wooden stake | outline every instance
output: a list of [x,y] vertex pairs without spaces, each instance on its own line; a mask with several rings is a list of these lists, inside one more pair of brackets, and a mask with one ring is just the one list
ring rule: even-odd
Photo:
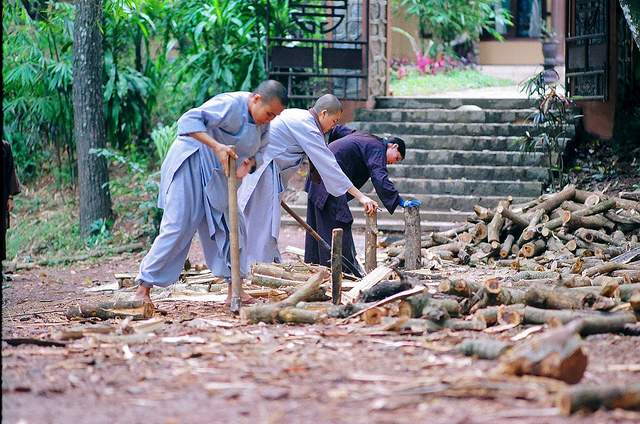
[[378,231],[377,226],[377,211],[375,211],[370,215],[365,214],[366,216],[365,245],[365,272],[369,273],[377,267],[377,235]]
[[332,284],[332,302],[336,305],[340,303],[341,299],[342,271],[342,247],[343,229],[339,228],[335,228],[332,232],[331,268]]
[[420,217],[419,206],[412,206],[414,207],[404,208],[405,226],[406,254],[405,252],[405,269],[410,270],[419,269],[421,265],[421,238]]

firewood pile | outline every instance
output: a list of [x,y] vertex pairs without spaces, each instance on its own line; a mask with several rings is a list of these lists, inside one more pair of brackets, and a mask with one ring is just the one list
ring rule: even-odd
[[[580,382],[587,365],[587,358],[581,349],[581,337],[601,333],[640,334],[640,245],[638,238],[640,223],[640,203],[636,200],[582,191],[568,186],[560,192],[522,205],[513,205],[511,199],[506,199],[493,210],[475,207],[476,216],[464,224],[449,231],[421,235],[422,269],[411,271],[402,270],[404,253],[403,239],[388,246],[388,260],[359,281],[352,282],[342,295],[341,302],[309,302],[311,294],[319,301],[318,294],[331,294],[326,271],[320,270],[290,297],[274,304],[242,308],[241,317],[245,323],[310,323],[336,318],[340,324],[361,324],[366,331],[422,334],[431,332],[464,330],[477,332],[478,336],[466,338],[453,350],[461,354],[500,361],[495,371],[504,375],[536,375],[574,384]],[[618,402],[621,396],[631,400],[625,408],[640,409],[640,386],[615,388],[595,401],[591,396],[594,388],[588,387],[563,391],[556,404],[568,413],[591,406]],[[453,265],[480,265],[498,272],[487,278],[456,277],[449,275],[434,280],[429,278],[448,261]],[[488,336],[519,328],[520,332],[505,342]],[[267,270],[263,264],[256,264],[255,270],[282,278],[284,274]],[[254,276],[255,282],[269,280]],[[288,274],[289,282],[296,279],[294,275]]]

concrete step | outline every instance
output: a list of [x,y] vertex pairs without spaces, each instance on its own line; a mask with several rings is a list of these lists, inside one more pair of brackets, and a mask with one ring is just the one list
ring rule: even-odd
[[489,180],[543,180],[548,177],[548,170],[542,167],[526,166],[476,166],[454,165],[443,164],[441,165],[419,165],[405,164],[404,161],[400,164],[395,164],[388,167],[390,177],[393,182],[397,178],[422,178],[445,179],[466,179]]
[[358,109],[355,113],[355,120],[360,121],[385,122],[405,122],[464,123],[523,123],[533,115],[534,111],[530,109],[486,110],[431,109]]
[[405,161],[401,162],[405,165],[417,164],[434,165],[439,164],[444,165],[448,164],[480,166],[489,164],[495,166],[537,166],[544,167],[547,163],[546,156],[542,154],[530,154],[519,152],[472,151],[458,150],[427,150],[407,149]]
[[436,98],[391,96],[393,97],[380,97],[376,98],[376,109],[396,108],[407,109],[422,109],[435,108],[454,109],[464,105],[474,105],[486,109],[527,109],[532,107],[532,103],[526,98],[499,99],[495,98]]
[[397,178],[392,181],[396,188],[400,193],[425,194],[439,194],[487,196],[502,196],[515,195],[531,197],[537,197],[542,194],[543,186],[542,182],[538,181],[503,181],[493,180],[431,179],[409,178]]
[[[522,204],[537,198],[540,194],[532,196],[524,196],[517,192],[505,195],[491,195],[471,194],[471,195],[436,193],[424,193],[406,192],[400,191],[402,197],[408,200],[417,200],[422,203],[421,208],[426,210],[442,212],[452,212],[473,213],[473,206],[477,205],[488,208],[495,208],[499,202],[506,199],[509,195],[513,196],[513,205]],[[362,187],[361,191],[378,202],[379,200],[369,182]]]
[[[458,223],[463,222],[474,213],[450,211],[449,212],[439,211],[420,210],[421,223],[436,231],[440,228],[450,228]],[[403,208],[398,207],[392,216],[381,204],[381,209],[377,214],[378,229],[386,231],[404,231],[404,217]],[[352,200],[350,203],[350,209],[354,219],[354,227],[361,228],[365,226],[365,216],[361,206],[357,201]],[[306,205],[298,204],[289,204],[289,207],[296,212],[299,216],[306,217]],[[287,212],[282,209],[281,223],[288,224],[299,225]]]
[[[348,125],[359,130],[368,131],[375,134],[391,134],[403,138],[408,135],[436,135],[449,136],[453,135],[470,136],[492,136],[515,137],[524,137],[527,132],[534,136],[541,132],[529,124],[505,123],[445,123],[385,122],[370,122],[358,121]],[[574,129],[569,129],[572,134]]]

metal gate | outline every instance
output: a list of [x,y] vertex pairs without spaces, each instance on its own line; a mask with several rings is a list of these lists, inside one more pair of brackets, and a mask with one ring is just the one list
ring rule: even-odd
[[570,95],[578,100],[597,100],[606,101],[609,97],[609,35],[610,31],[609,16],[609,0],[569,0],[567,19],[566,56],[566,69],[567,87]]
[[325,93],[332,93],[342,100],[366,100],[368,92],[368,59],[369,55],[368,36],[368,0],[268,0],[267,15],[267,26],[268,30],[267,43],[266,64],[269,77],[280,81],[287,87],[291,99],[309,100],[314,99]]

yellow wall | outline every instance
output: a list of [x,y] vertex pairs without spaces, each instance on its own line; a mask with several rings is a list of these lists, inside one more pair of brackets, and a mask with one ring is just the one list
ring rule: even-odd
[[544,59],[542,54],[541,43],[539,39],[530,39],[528,40],[510,40],[501,42],[499,41],[486,41],[480,42],[479,57],[479,61],[481,65],[539,65],[543,63]]

